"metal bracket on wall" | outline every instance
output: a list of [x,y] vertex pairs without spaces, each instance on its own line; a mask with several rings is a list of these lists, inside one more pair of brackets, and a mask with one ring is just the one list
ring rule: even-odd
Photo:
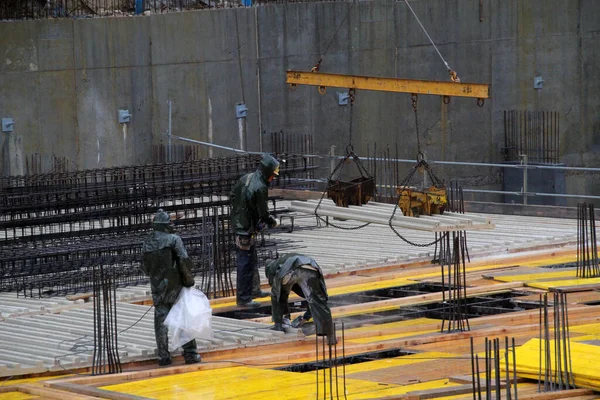
[[237,103],[235,107],[236,114],[236,118],[246,118],[248,109],[244,103]]
[[542,89],[543,87],[544,80],[543,79],[541,76],[538,76],[534,77],[534,83],[533,85],[534,89]]
[[128,110],[120,109],[122,110],[118,110],[118,122],[121,123],[129,123],[131,118],[131,115]]
[[11,118],[2,118],[1,125],[2,132],[8,133],[13,132],[14,122],[15,121]]
[[348,92],[339,92],[337,93],[338,101],[338,105],[342,106],[343,105],[348,105],[350,96]]

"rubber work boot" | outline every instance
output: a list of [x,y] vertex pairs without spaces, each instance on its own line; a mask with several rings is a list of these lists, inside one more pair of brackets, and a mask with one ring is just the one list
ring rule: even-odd
[[291,322],[291,326],[294,328],[299,328],[303,326],[306,321],[305,320],[303,316],[298,316]]
[[170,356],[169,358],[161,359],[159,359],[158,364],[160,366],[167,366],[172,364],[172,359]]
[[249,301],[251,302],[243,303],[237,303],[237,306],[245,308],[256,308],[261,306],[261,303],[254,301]]
[[265,291],[260,291],[258,292],[253,294],[252,296],[253,298],[270,297],[270,294],[272,293]]
[[195,354],[195,355],[187,357],[185,357],[185,364],[191,364],[200,363],[201,361],[201,357],[199,354]]
[[276,331],[285,332],[283,327],[282,323],[275,323],[273,327],[270,329]]

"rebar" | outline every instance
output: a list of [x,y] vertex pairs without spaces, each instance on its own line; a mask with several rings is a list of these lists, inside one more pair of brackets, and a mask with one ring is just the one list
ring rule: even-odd
[[578,210],[577,245],[577,268],[576,272],[578,278],[592,278],[600,276],[600,268],[598,256],[594,205],[590,203],[578,203]]
[[560,116],[559,112],[551,111],[536,111],[508,110],[504,112],[504,131],[505,135],[504,144],[504,155],[505,161],[514,162],[519,161],[520,155],[527,155],[528,160],[533,163],[550,164],[557,164],[560,158],[558,142],[559,136],[559,122]]
[[[501,349],[500,338],[492,338],[484,337],[485,354],[484,358],[485,368],[484,372],[485,388],[481,387],[481,373],[479,367],[479,356],[475,349],[474,340],[471,336],[470,340],[471,358],[473,400],[482,400],[482,391],[485,390],[485,394],[486,400],[491,400],[492,396],[492,391],[494,388],[496,399],[501,399],[502,389],[501,385],[503,384],[501,370]],[[512,337],[512,346],[509,346],[509,339],[505,336],[505,352],[504,356],[505,362],[505,379],[506,399],[518,398],[517,390],[516,367],[515,339]],[[512,351],[512,367],[511,365],[509,355]],[[514,378],[511,385],[511,370]]]
[[110,374],[123,372],[118,352],[117,327],[116,290],[115,282],[113,276],[114,269],[109,265],[107,269],[102,263],[93,267],[93,276],[94,344],[92,367],[92,375]]
[[470,326],[466,310],[467,306],[466,279],[465,251],[466,243],[465,238],[461,232],[452,232],[452,240],[449,233],[440,239],[440,250],[438,259],[441,267],[442,289],[443,318],[441,328],[441,332],[447,332],[466,331],[470,330]]
[[[141,244],[150,230],[152,217],[159,207],[176,215],[175,225],[195,265],[193,273],[202,275],[201,285],[208,296],[229,296],[233,294],[231,271],[235,265],[233,236],[230,225],[229,193],[238,176],[256,169],[261,155],[238,156],[159,165],[135,166],[20,176],[0,177],[0,291],[15,291],[26,296],[39,297],[85,292],[92,289],[92,271],[95,265],[119,265],[119,271],[113,275],[116,287],[146,283],[148,279],[139,268],[141,260]],[[280,175],[289,176],[305,172],[306,163],[303,156],[286,155],[287,162],[282,165]],[[267,249],[259,250],[260,260],[264,260]],[[262,241],[267,248],[275,242]]]
[[[553,346],[551,346],[550,326],[548,294],[540,295],[540,301],[543,311],[540,315],[540,332],[544,334],[540,337],[538,383],[538,392],[542,392],[542,385],[541,380],[543,375],[544,379],[543,392],[567,390],[575,387],[572,369],[570,346],[570,339],[568,317],[567,294],[562,292],[556,293],[553,293],[553,313],[552,318]],[[545,354],[542,361],[542,354]]]

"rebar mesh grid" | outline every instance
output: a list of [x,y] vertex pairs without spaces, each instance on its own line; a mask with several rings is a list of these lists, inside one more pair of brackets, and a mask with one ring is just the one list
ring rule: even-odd
[[[233,295],[231,272],[235,265],[234,242],[230,224],[229,192],[240,175],[256,170],[261,155],[245,155],[172,164],[138,166],[15,177],[0,177],[0,291],[15,291],[24,296],[39,297],[86,292],[93,290],[92,271],[100,265],[113,276],[116,287],[144,284],[149,281],[140,269],[142,241],[151,230],[150,222],[158,207],[176,215],[175,225],[195,265],[194,273],[198,276],[197,283],[207,295],[217,297]],[[287,177],[304,172],[307,164],[302,156],[287,156],[280,175]],[[263,240],[260,261],[276,250],[271,242]]]

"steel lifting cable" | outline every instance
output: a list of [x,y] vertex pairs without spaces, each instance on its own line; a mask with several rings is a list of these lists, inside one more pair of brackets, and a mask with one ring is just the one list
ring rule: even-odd
[[[349,117],[349,143],[346,148],[347,154],[334,169],[328,179],[328,184],[339,171],[349,158],[352,157],[362,175],[365,173],[369,175],[359,158],[355,155],[352,143],[353,119],[353,107],[355,94],[354,93],[354,89],[350,89],[349,94],[349,102],[350,106]],[[370,222],[353,227],[345,227],[329,222],[318,214],[318,210],[328,190],[324,190],[322,195],[315,209],[314,214],[316,218],[324,223],[343,230],[357,230],[370,225]]]
[[344,24],[350,13],[357,1],[355,1],[357,0],[353,1],[344,18],[336,30],[332,38],[325,49],[325,50],[321,55],[317,63],[311,68],[311,72],[318,72],[319,70],[324,57],[335,39],[341,28]]
[[450,75],[451,80],[454,82],[460,82],[460,78],[458,77],[456,72],[452,69],[446,61],[437,47],[428,33],[424,26],[421,22],[409,3],[408,0],[404,0],[404,1],[427,37],[442,61],[446,67]]

